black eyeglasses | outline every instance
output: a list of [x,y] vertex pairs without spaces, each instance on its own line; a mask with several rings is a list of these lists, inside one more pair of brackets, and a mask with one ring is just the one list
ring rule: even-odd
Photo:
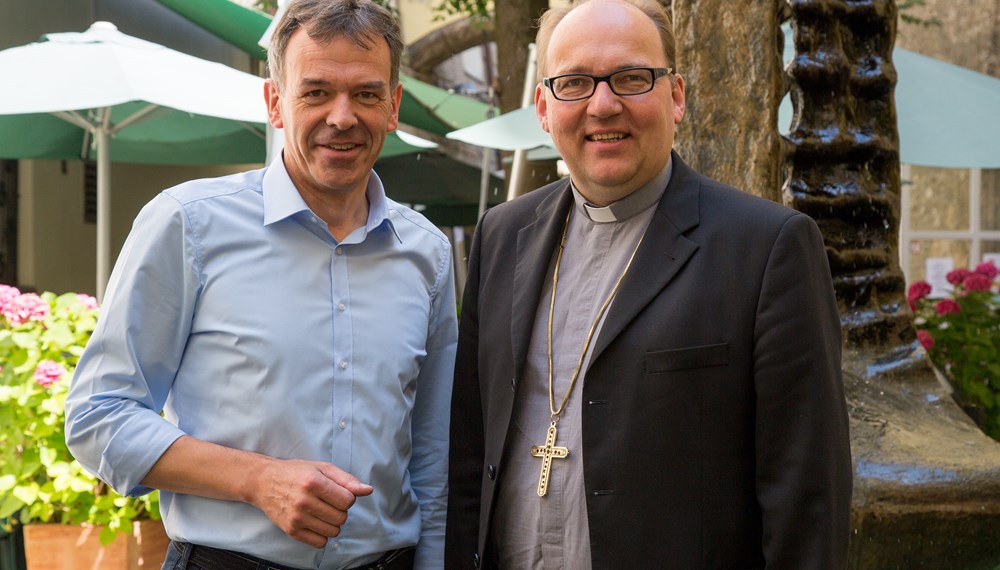
[[606,82],[614,94],[621,96],[630,96],[643,94],[652,90],[656,80],[673,72],[672,68],[657,68],[635,67],[619,70],[606,76],[597,76],[586,74],[569,74],[543,79],[543,84],[550,89],[556,99],[563,101],[574,101],[586,99],[592,96],[596,90],[596,86],[601,82]]

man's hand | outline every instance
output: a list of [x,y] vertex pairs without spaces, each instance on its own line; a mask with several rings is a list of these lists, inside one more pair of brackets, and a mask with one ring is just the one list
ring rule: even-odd
[[339,536],[341,526],[346,522],[349,508],[355,503],[357,497],[371,495],[373,488],[332,464],[297,460],[273,460],[268,462],[257,478],[249,502],[264,512],[272,522],[292,538],[316,548],[324,547],[328,538]]
[[316,548],[325,546],[327,539],[339,535],[340,529],[347,519],[347,512],[359,496],[371,495],[373,488],[330,463],[299,460],[283,460],[202,441],[189,436],[182,436],[169,447],[142,481],[145,486],[177,493],[248,503],[263,511],[276,526],[293,538]]

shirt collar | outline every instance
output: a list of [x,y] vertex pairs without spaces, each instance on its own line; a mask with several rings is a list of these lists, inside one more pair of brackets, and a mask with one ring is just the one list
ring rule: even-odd
[[[304,212],[313,214],[290,178],[283,161],[283,156],[279,155],[270,165],[264,174],[262,185],[264,208],[264,226],[269,225]],[[389,215],[388,203],[381,180],[372,169],[366,189],[366,196],[369,206],[368,217],[364,230],[365,235],[371,232],[386,223],[401,244],[401,239],[396,231]]]
[[669,157],[665,167],[648,182],[626,196],[604,207],[597,206],[589,203],[571,182],[574,199],[578,210],[582,212],[592,221],[598,223],[607,223],[626,220],[640,213],[659,201],[670,179],[672,168],[672,157]]

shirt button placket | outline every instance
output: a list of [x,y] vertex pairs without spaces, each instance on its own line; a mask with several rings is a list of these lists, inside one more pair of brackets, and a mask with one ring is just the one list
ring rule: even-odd
[[332,288],[330,300],[334,334],[333,347],[335,357],[332,375],[333,383],[333,403],[331,420],[336,427],[332,450],[332,462],[341,465],[350,465],[352,440],[350,425],[352,417],[353,372],[350,365],[353,358],[351,341],[353,334],[351,319],[346,310],[350,298],[348,261],[350,257],[345,246],[337,245],[334,249],[330,262]]

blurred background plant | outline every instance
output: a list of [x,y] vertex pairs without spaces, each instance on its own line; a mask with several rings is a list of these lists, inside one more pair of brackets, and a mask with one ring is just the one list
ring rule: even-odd
[[96,300],[88,295],[69,293],[58,296],[52,293],[24,293],[13,287],[0,284],[0,446],[0,517],[8,528],[13,524],[46,523],[102,525],[101,541],[108,545],[119,532],[132,533],[132,520],[159,519],[158,497],[156,493],[134,498],[122,497],[84,469],[69,453],[64,439],[64,403],[75,366],[96,324],[99,310]]
[[908,292],[910,307],[914,312],[918,338],[934,365],[947,379],[955,390],[953,395],[958,403],[988,435],[1000,441],[1000,297],[997,284],[998,268],[990,262],[979,264],[973,271],[963,268],[947,273],[947,280],[954,287],[947,297],[930,298],[931,285],[925,281],[917,281],[910,285]]

